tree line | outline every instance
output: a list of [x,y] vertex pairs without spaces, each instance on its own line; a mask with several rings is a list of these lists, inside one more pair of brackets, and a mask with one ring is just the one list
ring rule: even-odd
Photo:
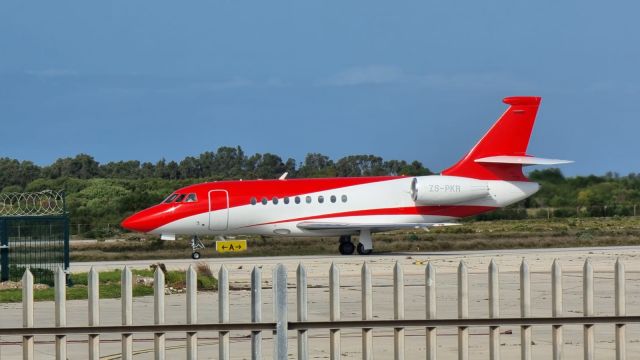
[[[198,182],[227,179],[275,179],[287,171],[289,178],[396,175],[419,176],[433,173],[419,161],[385,160],[375,155],[351,155],[334,161],[327,156],[317,153],[308,154],[301,163],[269,153],[246,155],[241,147],[222,147],[213,152],[205,152],[197,156],[189,156],[180,161],[161,160],[156,162],[122,161],[101,164],[89,155],[81,154],[74,157],[62,158],[47,166],[39,166],[30,161],[23,161],[7,158],[0,158],[0,192],[40,191],[47,189],[65,189],[67,196],[67,206],[73,224],[82,224],[86,236],[103,236],[104,228],[101,224],[118,224],[125,216],[159,202],[166,196],[178,188]],[[534,216],[591,216],[634,215],[636,205],[640,205],[640,175],[633,173],[623,176],[611,172],[600,176],[593,175],[585,176],[565,177],[558,168],[531,171],[528,176],[542,185],[537,194],[507,209],[479,216],[478,219],[512,218],[524,218]]]
[[90,155],[80,154],[74,157],[60,158],[50,165],[41,167],[30,161],[23,161],[7,158],[0,158],[0,191],[22,191],[31,182],[37,179],[57,179],[64,178],[87,179],[103,178],[112,179],[157,179],[172,180],[197,179],[219,180],[226,179],[266,179],[277,178],[287,171],[289,177],[332,177],[394,175],[426,175],[432,173],[418,161],[408,163],[403,160],[393,160],[385,161],[381,157],[372,155],[352,155],[334,161],[327,156],[317,153],[309,153],[300,165],[293,159],[284,160],[279,156],[271,153],[255,154],[248,157],[239,145],[238,147],[220,147],[214,152],[205,152],[196,157],[189,156],[178,162],[163,159],[156,162],[142,162],[135,160],[111,162],[101,164]]

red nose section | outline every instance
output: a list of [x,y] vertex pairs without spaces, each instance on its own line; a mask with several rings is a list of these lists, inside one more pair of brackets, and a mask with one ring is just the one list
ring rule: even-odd
[[160,209],[150,208],[134,214],[122,221],[121,226],[126,229],[133,231],[140,232],[150,232],[157,228],[161,226],[165,223]]

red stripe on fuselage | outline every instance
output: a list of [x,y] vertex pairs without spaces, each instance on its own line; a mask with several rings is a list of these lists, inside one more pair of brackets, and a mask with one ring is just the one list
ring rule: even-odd
[[270,222],[246,226],[247,227],[285,223],[289,222],[328,219],[342,217],[386,215],[390,216],[395,215],[418,215],[443,216],[460,218],[475,215],[496,209],[496,207],[484,206],[472,206],[461,205],[457,206],[423,206],[409,207],[387,208],[371,209],[351,211],[318,215],[281,220]]

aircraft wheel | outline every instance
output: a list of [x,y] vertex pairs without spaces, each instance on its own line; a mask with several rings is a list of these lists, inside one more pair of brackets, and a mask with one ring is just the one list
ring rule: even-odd
[[354,253],[355,249],[355,247],[353,243],[351,242],[344,242],[339,245],[339,250],[342,255],[351,255]]
[[358,244],[357,249],[358,254],[361,255],[370,255],[373,251],[373,249],[369,249],[365,250],[363,244]]
[[191,256],[193,258],[191,259],[198,260],[201,256],[199,252],[193,252]]

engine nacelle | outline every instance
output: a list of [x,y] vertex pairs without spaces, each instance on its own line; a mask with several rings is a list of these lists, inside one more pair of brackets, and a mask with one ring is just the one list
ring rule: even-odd
[[423,205],[453,205],[486,197],[490,194],[488,183],[485,181],[461,177],[449,176],[423,176],[414,178],[411,184],[411,192],[413,200],[417,203]]

